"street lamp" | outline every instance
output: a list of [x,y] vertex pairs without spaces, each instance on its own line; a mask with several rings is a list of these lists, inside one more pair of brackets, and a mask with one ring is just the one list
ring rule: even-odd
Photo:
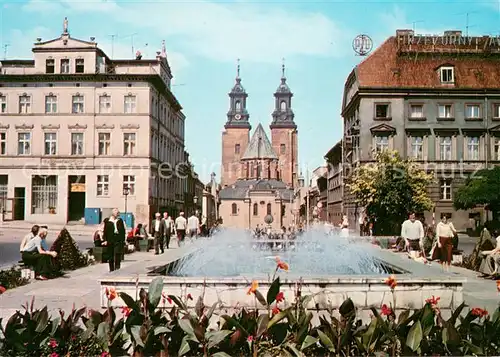
[[124,186],[123,190],[123,194],[125,198],[125,207],[124,211],[125,217],[127,214],[127,198],[130,192],[130,189],[128,185],[126,186]]
[[195,210],[195,214],[197,214],[197,207],[198,197],[195,195],[193,198],[194,208]]

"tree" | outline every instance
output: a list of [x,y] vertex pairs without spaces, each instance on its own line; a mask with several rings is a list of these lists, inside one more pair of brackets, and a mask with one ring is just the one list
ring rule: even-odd
[[368,215],[376,217],[377,221],[374,227],[377,234],[390,235],[397,234],[403,221],[407,218],[409,212],[421,212],[433,210],[433,203],[428,194],[428,187],[434,180],[433,175],[427,173],[411,160],[403,160],[396,151],[383,151],[376,154],[375,163],[361,165],[354,170],[347,184],[348,191],[355,197],[355,201],[358,206],[365,207]]
[[74,270],[86,266],[87,262],[86,258],[81,252],[75,240],[71,236],[67,229],[63,228],[58,236],[54,242],[50,250],[58,252],[57,261],[60,268],[61,269],[66,271],[70,270]]
[[468,177],[464,185],[457,190],[454,200],[454,208],[460,210],[465,210],[474,208],[478,206],[484,206],[493,213],[494,220],[497,220],[500,209],[500,167],[497,166],[491,169],[487,169],[481,170],[474,175]]

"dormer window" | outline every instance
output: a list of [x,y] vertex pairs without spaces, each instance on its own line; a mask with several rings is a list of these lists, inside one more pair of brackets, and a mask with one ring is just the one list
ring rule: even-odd
[[66,74],[70,73],[70,64],[69,59],[61,59],[60,66],[60,70],[61,74]]
[[84,59],[76,59],[75,64],[75,73],[84,73]]
[[452,67],[446,66],[448,67],[441,67],[439,70],[441,83],[454,83],[454,68]]
[[46,72],[47,74],[51,74],[55,73],[55,63],[54,59],[46,59]]

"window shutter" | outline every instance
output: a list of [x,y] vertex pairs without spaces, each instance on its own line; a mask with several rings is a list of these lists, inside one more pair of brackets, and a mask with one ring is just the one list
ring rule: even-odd
[[428,139],[428,135],[424,135],[423,138],[423,159],[424,161],[428,161],[428,148],[429,144]]
[[457,160],[457,135],[453,135],[452,138],[452,160]]

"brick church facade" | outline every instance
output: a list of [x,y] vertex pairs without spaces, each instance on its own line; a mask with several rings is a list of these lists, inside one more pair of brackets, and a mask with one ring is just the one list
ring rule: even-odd
[[264,217],[271,215],[274,221],[269,225],[274,229],[292,225],[297,214],[294,210],[294,190],[297,186],[298,176],[298,133],[292,108],[292,93],[286,81],[284,64],[281,81],[274,95],[275,106],[270,127],[271,141],[260,123],[250,138],[252,128],[249,119],[250,115],[247,106],[248,95],[242,85],[238,64],[238,71],[235,83],[229,95],[230,105],[222,138],[222,158],[221,181],[223,188],[220,193],[221,205],[220,212],[225,226],[254,229],[258,225],[265,226]]

